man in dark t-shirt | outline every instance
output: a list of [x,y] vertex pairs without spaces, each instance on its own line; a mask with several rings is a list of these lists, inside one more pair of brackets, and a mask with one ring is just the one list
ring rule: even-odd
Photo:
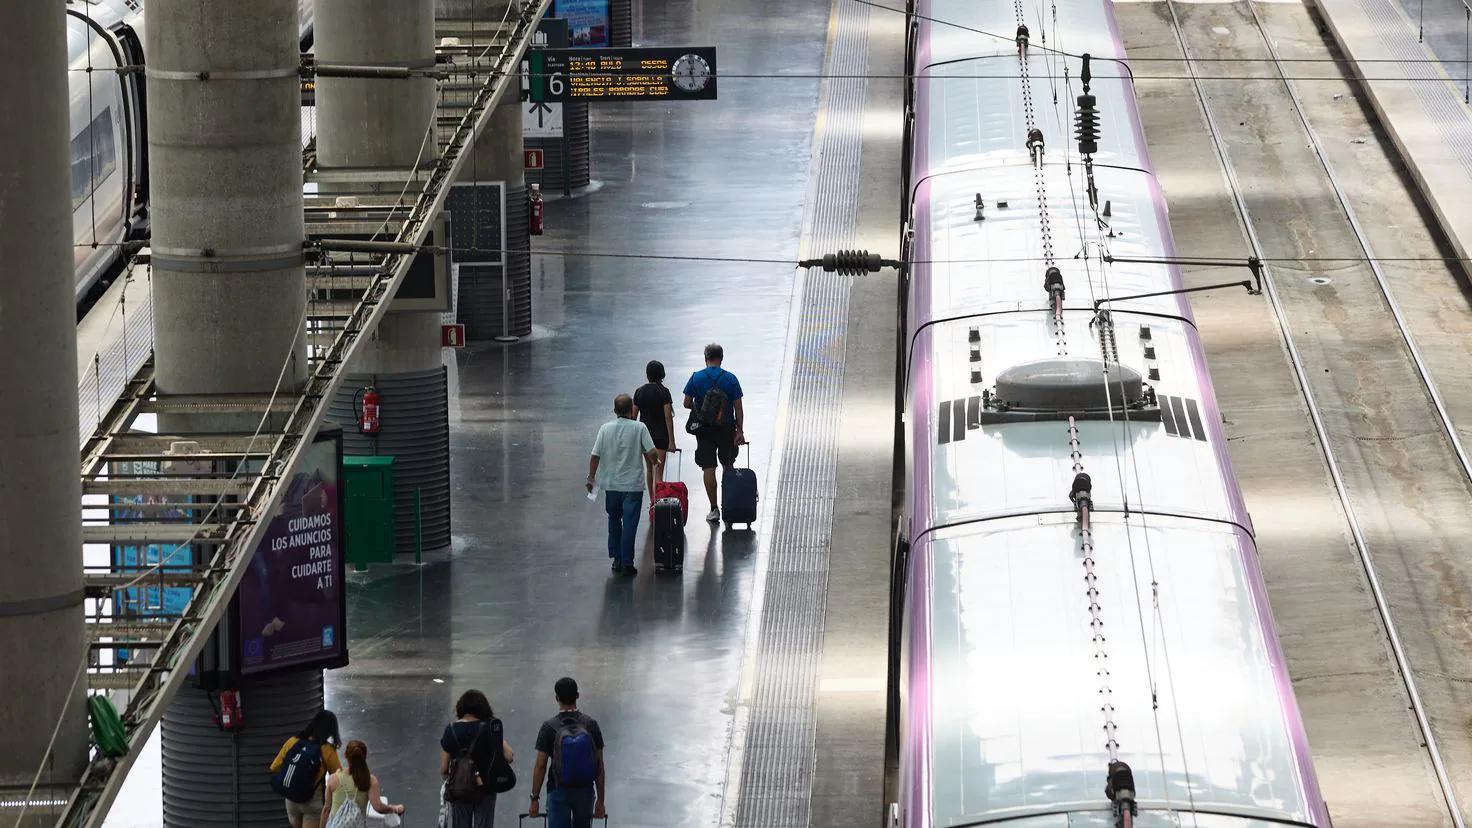
[[[605,788],[604,741],[597,721],[576,709],[579,693],[576,681],[568,676],[556,681],[554,690],[560,711],[541,725],[535,744],[537,755],[535,762],[528,815],[535,818],[540,812],[540,793],[544,779],[547,783],[548,796],[546,806],[547,828],[590,828],[592,819],[605,819]],[[569,740],[580,738],[583,733],[591,741],[596,765],[596,774],[592,785],[566,784],[560,779],[555,758],[559,753],[559,738],[566,749]]]

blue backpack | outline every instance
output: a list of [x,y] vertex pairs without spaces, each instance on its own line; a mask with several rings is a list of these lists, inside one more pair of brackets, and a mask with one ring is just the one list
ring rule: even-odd
[[285,758],[281,767],[272,779],[272,788],[279,796],[296,803],[308,803],[313,799],[317,786],[318,774],[322,764],[321,746],[316,742],[308,740],[299,740],[291,749]]
[[597,775],[597,759],[592,736],[579,717],[573,716],[562,719],[554,740],[553,769],[559,788],[588,788],[595,783]]

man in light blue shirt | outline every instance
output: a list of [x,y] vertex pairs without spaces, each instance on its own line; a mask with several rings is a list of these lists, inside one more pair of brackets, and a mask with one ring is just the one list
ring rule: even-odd
[[614,401],[615,420],[600,427],[591,453],[586,488],[591,493],[596,485],[605,491],[605,506],[608,517],[608,551],[613,572],[631,576],[638,574],[633,562],[635,541],[645,487],[645,459],[658,466],[658,453],[646,426],[634,418],[633,401],[628,394],[619,394]]

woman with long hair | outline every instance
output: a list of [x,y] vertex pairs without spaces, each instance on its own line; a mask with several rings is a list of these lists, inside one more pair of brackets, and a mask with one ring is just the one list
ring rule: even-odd
[[[295,788],[288,779],[296,767],[315,767],[315,777],[312,781],[312,793],[304,800],[283,795],[290,828],[319,828],[324,805],[323,784],[326,775],[341,771],[341,765],[337,750],[341,742],[337,717],[330,711],[325,709],[318,712],[306,726],[282,745],[270,768],[273,774],[277,774],[275,781],[279,791],[282,787]],[[283,768],[287,779],[283,779]]]
[[442,736],[440,769],[441,777],[449,781],[452,761],[466,755],[473,761],[480,792],[466,801],[447,801],[448,811],[447,828],[493,828],[495,805],[497,793],[492,783],[495,757],[499,751],[509,765],[514,759],[514,752],[504,739],[501,724],[494,716],[488,699],[481,691],[471,689],[462,694],[455,706],[456,719],[447,726]]
[[[343,753],[347,767],[327,777],[325,802],[320,818],[321,824],[329,828],[351,825],[361,826],[369,805],[380,814],[393,814],[401,816],[406,812],[403,804],[390,804],[383,801],[377,777],[371,774],[367,762],[368,749],[365,743],[359,740],[348,741]],[[344,814],[340,814],[346,805],[350,809]]]

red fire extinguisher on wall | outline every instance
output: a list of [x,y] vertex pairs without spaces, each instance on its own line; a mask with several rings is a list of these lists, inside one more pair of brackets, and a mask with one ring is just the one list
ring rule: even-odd
[[358,426],[361,433],[368,434],[377,434],[380,429],[380,407],[381,399],[380,395],[373,386],[367,386],[359,391],[358,395],[361,401],[357,411],[358,419]]
[[544,202],[540,190],[540,185],[533,183],[531,187],[528,204],[529,231],[530,235],[543,235],[544,229]]
[[219,694],[219,705],[216,720],[217,727],[224,731],[238,731],[244,728],[243,710],[241,704],[239,691],[231,690],[221,690]]

